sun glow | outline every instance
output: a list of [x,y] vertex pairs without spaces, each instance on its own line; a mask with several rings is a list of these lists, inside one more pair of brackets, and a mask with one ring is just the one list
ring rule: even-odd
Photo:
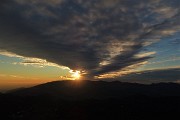
[[69,72],[73,74],[71,75],[74,81],[75,80],[79,80],[81,76],[80,71],[71,71]]

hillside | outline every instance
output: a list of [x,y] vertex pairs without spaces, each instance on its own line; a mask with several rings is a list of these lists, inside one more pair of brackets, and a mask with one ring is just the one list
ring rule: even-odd
[[147,85],[132,83],[124,83],[116,81],[112,82],[98,81],[53,81],[55,82],[51,82],[39,85],[34,87],[23,89],[18,90],[10,93],[11,94],[19,96],[47,96],[57,98],[74,100],[85,99],[89,99],[93,98],[94,99],[115,98],[120,98],[132,96],[151,96],[155,97],[166,96],[180,96],[180,86],[179,84],[171,83],[163,83]]
[[131,83],[124,83],[116,81],[115,82],[93,81],[55,81],[24,89],[20,89],[14,90],[1,96],[0,101],[1,111],[1,118],[9,120],[102,120],[137,120],[168,119],[178,119],[180,111],[180,85],[173,83],[163,83],[147,85]]

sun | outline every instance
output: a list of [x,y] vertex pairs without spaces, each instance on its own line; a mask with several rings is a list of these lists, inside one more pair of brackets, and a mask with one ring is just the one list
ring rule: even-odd
[[79,80],[81,76],[80,71],[71,71],[73,80]]

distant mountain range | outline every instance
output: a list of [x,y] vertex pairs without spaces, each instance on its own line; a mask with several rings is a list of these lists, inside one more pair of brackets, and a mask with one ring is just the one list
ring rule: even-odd
[[29,88],[20,89],[15,91],[12,91],[7,94],[9,94],[17,96],[23,96],[27,97],[32,96],[45,96],[53,98],[68,99],[72,100],[87,99],[95,99],[114,98],[121,98],[133,96],[147,96],[152,97],[150,96],[157,97],[161,97],[168,96],[166,97],[173,96],[180,96],[180,84],[172,83],[161,83],[148,85],[133,83],[127,83],[116,81],[112,82],[98,81],[89,81],[83,80],[85,81],[56,81],[43,84],[39,85]]

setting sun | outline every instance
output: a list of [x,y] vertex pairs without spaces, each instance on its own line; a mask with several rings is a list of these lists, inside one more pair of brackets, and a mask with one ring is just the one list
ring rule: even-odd
[[71,71],[72,75],[72,78],[75,80],[79,80],[81,76],[80,71]]

